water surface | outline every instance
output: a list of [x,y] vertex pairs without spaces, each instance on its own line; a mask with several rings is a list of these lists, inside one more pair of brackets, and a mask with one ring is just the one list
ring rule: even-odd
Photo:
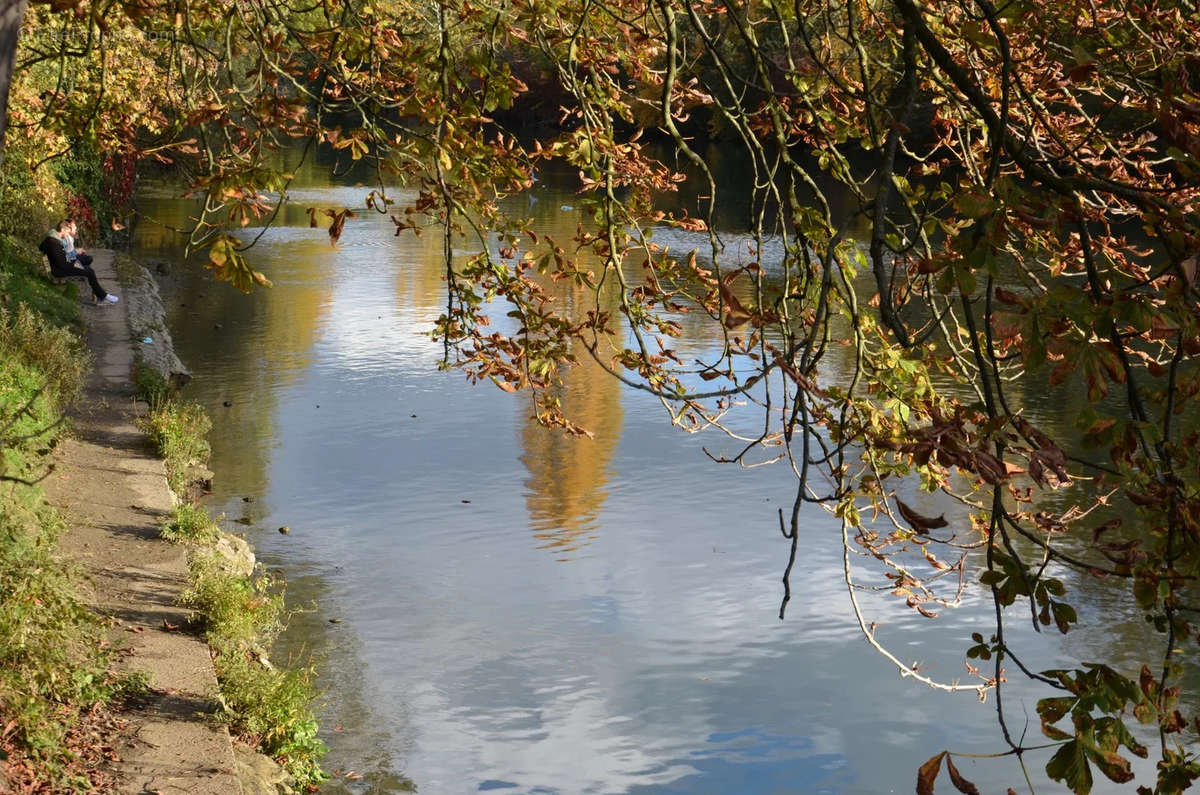
[[[248,256],[276,285],[246,296],[179,262],[177,236],[145,220],[137,235],[138,254],[172,260],[163,284],[177,350],[197,375],[188,393],[212,414],[215,487],[209,506],[250,539],[267,565],[283,572],[296,615],[279,654],[312,654],[325,695],[321,715],[333,792],[672,793],[909,792],[920,762],[943,749],[981,753],[1003,750],[992,699],[937,693],[898,676],[893,666],[869,649],[853,622],[843,581],[840,527],[814,508],[802,515],[801,548],[787,620],[777,619],[787,544],[780,536],[775,511],[790,504],[795,480],[782,466],[747,470],[714,464],[702,452],[735,449],[715,434],[688,435],[672,428],[655,400],[619,384],[591,362],[573,370],[563,399],[569,415],[593,431],[596,439],[570,439],[532,423],[529,398],[467,383],[461,373],[438,370],[443,349],[427,335],[444,302],[438,240],[394,235],[389,219],[366,211],[348,221],[340,244],[308,226],[307,207],[360,206],[367,189],[333,182],[319,165],[308,163],[289,205]],[[969,679],[961,655],[973,630],[990,634],[990,599],[968,586],[963,607],[932,622],[899,605],[862,595],[882,641],[939,679]],[[1098,630],[1063,641],[1012,621],[1034,668],[1150,642],[1138,619],[1112,614],[1112,596],[1086,582],[1080,619]],[[581,218],[572,193],[544,179],[527,206],[542,231],[568,238]],[[963,761],[959,768],[986,792],[1023,784],[1012,761]],[[1036,692],[1015,679],[1005,695],[1015,730],[1037,737]],[[149,219],[181,227],[192,207],[151,186],[140,201]],[[690,330],[678,348],[700,357],[718,345]],[[1032,395],[1029,409],[1069,425],[1071,406],[1040,406]],[[917,508],[935,515],[949,508],[927,494]]]

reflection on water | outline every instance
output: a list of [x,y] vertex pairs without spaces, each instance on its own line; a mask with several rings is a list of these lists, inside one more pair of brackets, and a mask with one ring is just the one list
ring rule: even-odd
[[[700,444],[720,452],[721,439],[688,437],[672,429],[655,403],[617,383],[582,351],[560,395],[569,415],[594,432],[595,440],[573,440],[533,424],[528,398],[465,385],[462,374],[438,370],[442,349],[426,335],[444,301],[437,240],[394,235],[390,220],[368,212],[348,221],[339,245],[308,225],[307,207],[359,204],[366,189],[328,184],[325,172],[311,161],[302,170],[294,198],[248,256],[276,285],[246,296],[177,261],[163,279],[174,339],[197,376],[188,393],[212,413],[216,488],[211,507],[247,532],[266,564],[284,571],[297,615],[279,654],[306,651],[316,656],[323,690],[322,725],[336,775],[327,792],[480,792],[907,792],[920,762],[944,748],[967,752],[999,751],[994,711],[971,696],[931,693],[903,681],[856,636],[846,603],[837,526],[819,512],[802,516],[803,552],[786,623],[775,620],[784,543],[778,535],[774,510],[789,501],[794,482],[782,466],[747,471],[711,464]],[[867,593],[861,599],[880,623],[879,636],[943,679],[966,678],[961,651],[991,608],[984,595],[969,588],[965,607],[932,623]],[[529,207],[542,232],[569,239],[578,218],[557,208],[576,200],[544,178]],[[989,792],[1020,785],[1021,773],[1005,762],[962,762],[963,773]],[[136,230],[140,254],[178,260],[178,239],[145,222]],[[142,200],[148,215],[171,226],[185,227],[191,205],[160,195]],[[1102,588],[1089,583],[1080,619],[1099,628],[1116,619]],[[1032,667],[1047,668],[1065,661],[1058,639],[1040,635],[1025,642]],[[715,344],[687,322],[680,355],[710,356]],[[1015,680],[1006,697],[1015,714],[1034,714],[1033,691]],[[1144,627],[1122,622],[1123,644],[1145,643]],[[1112,643],[1101,633],[1071,643]],[[917,505],[933,515],[946,507]]]

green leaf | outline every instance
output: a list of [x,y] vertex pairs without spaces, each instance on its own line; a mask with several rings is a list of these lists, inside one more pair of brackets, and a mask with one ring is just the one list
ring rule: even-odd
[[1054,780],[1064,782],[1077,795],[1084,795],[1091,791],[1093,779],[1087,759],[1079,740],[1073,740],[1063,744],[1048,762],[1045,769],[1048,775]]
[[1045,698],[1038,701],[1036,710],[1044,723],[1055,723],[1063,718],[1079,699],[1072,696]]
[[1002,582],[1006,577],[1005,573],[995,569],[984,571],[980,577],[980,583],[986,585],[993,585]]
[[995,201],[990,197],[974,193],[963,193],[958,196],[954,203],[957,210],[963,215],[969,218],[980,218],[992,212],[996,205]]
[[1070,624],[1078,622],[1077,614],[1073,607],[1064,602],[1052,601],[1050,605],[1053,614],[1054,622],[1060,633],[1065,634],[1069,631]]

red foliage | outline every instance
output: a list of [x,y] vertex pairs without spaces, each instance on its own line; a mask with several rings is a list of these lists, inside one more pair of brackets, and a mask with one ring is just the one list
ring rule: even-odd
[[76,193],[67,201],[67,216],[76,220],[81,236],[94,241],[99,233],[99,221],[91,204],[85,196]]
[[103,165],[104,179],[104,192],[117,216],[123,214],[123,210],[128,207],[133,193],[136,162],[136,156],[124,154],[106,155]]

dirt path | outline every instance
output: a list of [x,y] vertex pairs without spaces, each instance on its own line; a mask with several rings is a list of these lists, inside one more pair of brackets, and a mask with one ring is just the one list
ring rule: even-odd
[[[186,583],[186,549],[158,539],[158,526],[173,509],[163,467],[133,423],[135,411],[131,378],[134,345],[128,329],[127,303],[92,305],[89,299],[84,309],[88,343],[97,361],[84,398],[73,414],[74,437],[60,446],[56,469],[45,482],[45,489],[70,526],[60,543],[63,554],[78,562],[90,576],[91,586],[86,596],[92,608],[114,620],[109,634],[122,670],[145,672],[152,692],[122,716],[130,721],[131,733],[116,750],[121,760],[115,764],[121,792],[202,793],[238,795],[244,791],[236,774],[235,756],[229,734],[207,717],[218,708],[216,679],[208,649],[201,639],[183,630],[186,614],[174,602]],[[112,267],[112,252],[93,250],[95,270],[102,283],[121,294]]]

